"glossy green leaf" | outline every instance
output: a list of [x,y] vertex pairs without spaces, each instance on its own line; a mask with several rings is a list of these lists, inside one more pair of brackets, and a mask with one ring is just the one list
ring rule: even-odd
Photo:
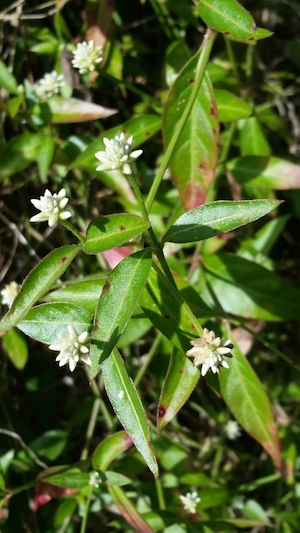
[[244,41],[248,43],[253,43],[257,40],[268,37],[273,34],[268,30],[256,26],[254,21],[250,14],[235,0],[201,0],[198,4],[198,11],[200,16],[208,26],[219,32],[224,34],[235,40]]
[[99,444],[95,450],[92,455],[92,462],[94,470],[106,471],[108,467],[113,460],[132,446],[132,440],[126,431],[122,431],[110,435],[106,438]]
[[257,156],[263,156],[267,157],[271,154],[271,150],[268,142],[259,121],[256,117],[250,117],[242,122],[240,137],[240,145],[241,155],[244,156],[250,155]]
[[242,184],[248,184],[255,187],[269,188],[281,190],[292,189],[300,189],[300,165],[291,162],[286,160],[274,157],[269,157],[246,156],[231,160],[227,164],[227,169],[238,182]]
[[132,480],[126,476],[120,473],[112,471],[106,471],[104,475],[103,474],[103,479],[106,483],[107,485],[112,486],[123,486],[132,483]]
[[277,429],[272,412],[271,406],[263,385],[245,357],[240,351],[236,342],[234,342],[233,358],[229,362],[229,369],[222,371],[219,375],[220,390],[223,398],[234,415],[237,420],[245,430],[263,446],[273,459],[277,467],[280,469],[281,461],[280,448]]
[[106,108],[90,102],[73,98],[63,98],[59,96],[55,96],[34,106],[32,112],[34,116],[40,118],[43,122],[56,123],[75,123],[84,122],[101,118],[105,118],[116,114],[119,110]]
[[162,240],[164,242],[173,242],[178,243],[195,242],[209,238],[232,230],[247,224],[263,216],[282,203],[278,200],[246,200],[244,201],[218,201],[198,207],[187,212],[178,218],[165,235]]
[[123,132],[126,137],[133,136],[134,140],[134,147],[137,147],[161,129],[161,118],[157,115],[142,115],[144,116],[134,117],[122,125],[117,126],[105,132],[95,141],[81,154],[80,154],[70,166],[70,168],[87,167],[92,171],[96,171],[96,167],[99,166],[99,162],[95,157],[96,152],[105,150],[105,146],[103,140],[103,136],[109,139],[113,139],[117,135],[119,135]]
[[274,321],[295,319],[300,317],[300,291],[295,287],[272,272],[253,262],[234,255],[222,253],[203,257],[203,264],[205,268],[207,281],[214,299],[225,312],[251,319],[258,319]]
[[238,97],[234,94],[226,90],[216,89],[215,94],[219,118],[220,122],[224,122],[237,120],[249,117],[252,113],[252,108],[249,104]]
[[5,334],[2,339],[3,348],[7,354],[12,364],[19,370],[23,370],[26,364],[28,357],[28,349],[27,344],[23,336],[16,328],[13,328]]
[[43,299],[44,301],[51,302],[72,303],[86,308],[94,312],[106,280],[106,276],[102,278],[79,281],[73,284],[51,292],[46,295]]
[[88,310],[84,307],[75,304],[53,303],[38,305],[30,310],[25,319],[18,324],[18,328],[24,333],[30,337],[47,344],[56,343],[59,339],[58,334],[67,334],[67,326],[70,325],[79,333],[91,330],[93,317],[93,312]]
[[150,441],[150,435],[145,412],[139,396],[133,383],[128,374],[123,359],[115,348],[110,355],[105,361],[102,366],[102,373],[105,387],[107,394],[116,414],[125,430],[126,430],[136,447],[143,457],[154,476],[158,477],[158,468],[155,456]]
[[9,93],[13,94],[17,94],[18,90],[18,86],[17,82],[15,78],[8,69],[4,62],[0,59],[0,85]]
[[140,533],[154,533],[154,531],[144,520],[138,512],[135,507],[128,498],[124,491],[119,487],[109,487],[109,491],[113,499],[113,500],[119,511],[125,519],[132,527],[136,531]]
[[109,355],[128,322],[139,299],[141,293],[147,280],[151,266],[152,249],[148,248],[135,253],[123,259],[115,268],[107,280],[103,289],[95,314],[90,356],[91,356],[90,378],[93,379],[98,373],[103,362]]
[[194,337],[202,336],[203,330],[197,319],[189,307],[178,292],[159,269],[152,268],[147,283],[143,292],[139,303],[146,315],[158,330],[162,332],[175,346],[185,352],[190,346],[189,341]]
[[81,246],[75,245],[69,245],[57,249],[51,252],[36,265],[25,279],[21,288],[10,309],[0,322],[0,337],[24,318],[33,306],[51,287],[61,276],[66,270],[72,261],[81,249]]
[[49,136],[50,137],[45,137],[43,141],[43,145],[41,149],[37,163],[38,163],[38,167],[41,180],[45,183],[47,176],[53,158],[55,147],[55,143],[53,138]]
[[199,369],[193,365],[184,352],[175,348],[171,356],[169,366],[163,385],[160,397],[157,414],[157,426],[159,434],[165,426],[170,422],[185,403],[194,389],[199,379],[200,375]]
[[166,52],[166,81],[168,86],[170,87],[174,81],[180,71],[191,57],[191,53],[189,48],[184,41],[180,40],[178,41],[173,41],[168,48]]
[[4,180],[17,173],[27,168],[29,165],[38,160],[43,143],[44,137],[43,135],[30,133],[25,133],[15,138],[6,145],[0,152],[0,179]]
[[145,231],[149,227],[150,222],[138,216],[129,214],[116,214],[97,217],[91,222],[87,230],[86,238],[86,242],[84,246],[84,251],[89,254],[94,254],[117,247]]
[[[206,193],[213,178],[218,156],[219,124],[217,114],[217,109],[213,89],[208,74],[206,73],[192,110],[186,124],[183,129],[169,163],[169,167],[186,211],[204,203]],[[165,147],[169,145],[187,102],[192,94],[198,55],[197,53],[187,64],[175,81],[169,93],[164,107],[163,118],[163,135]]]
[[[89,485],[90,477],[90,473],[81,472],[79,468],[73,467],[57,467],[58,472],[53,474],[53,470],[54,469],[50,468],[44,471],[42,481],[56,486],[67,488],[80,489],[85,487]],[[48,470],[50,475],[47,475],[47,470]]]

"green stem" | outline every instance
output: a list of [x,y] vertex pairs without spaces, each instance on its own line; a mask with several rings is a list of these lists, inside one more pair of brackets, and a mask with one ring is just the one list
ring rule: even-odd
[[[148,229],[148,230],[154,249],[156,255],[166,276],[173,286],[177,288],[170,270],[165,258],[161,247],[151,226]],[[140,189],[137,184],[135,179],[132,175],[128,175],[128,180],[135,194],[143,217],[147,220],[149,220],[148,213],[141,193]]]
[[84,245],[85,243],[85,237],[83,237],[80,233],[69,221],[59,219],[60,223],[77,238],[80,242],[80,243]]
[[87,521],[90,507],[92,495],[93,493],[93,488],[91,485],[86,502],[85,511],[82,521],[81,526],[80,533],[85,533],[86,531]]
[[93,436],[97,420],[98,413],[100,408],[101,402],[99,398],[95,398],[89,422],[86,434],[84,446],[82,450],[80,458],[81,460],[85,460],[88,456],[88,452],[90,443]]
[[152,360],[156,352],[156,350],[162,337],[162,335],[159,331],[149,351],[146,359],[142,366],[140,367],[139,372],[138,372],[134,381],[136,388],[139,384],[146,371]]
[[[93,393],[96,399],[98,399],[103,417],[105,420],[106,425],[109,430],[113,427],[113,421],[111,417],[101,396],[99,388],[94,380],[90,382],[90,383],[92,390]],[[89,372],[87,367],[85,366],[84,368],[89,381]]]
[[156,480],[155,482],[156,486],[157,498],[158,498],[159,508],[161,510],[166,510],[166,505],[163,492],[162,485],[160,480]]
[[240,78],[236,63],[234,54],[232,46],[232,42],[226,37],[224,37],[226,48],[227,54],[231,64],[231,66],[234,76],[238,82],[239,86],[241,86]]
[[217,34],[214,30],[208,28],[204,37],[195,74],[195,81],[192,92],[186,107],[179,122],[172,138],[163,158],[157,174],[150,189],[146,203],[146,208],[149,213],[157,192],[172,155],[175,149],[180,136],[189,116],[198,94],[204,76],[214,40]]

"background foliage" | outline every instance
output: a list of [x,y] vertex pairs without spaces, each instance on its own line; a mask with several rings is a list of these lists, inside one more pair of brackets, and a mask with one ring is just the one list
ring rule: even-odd
[[[30,272],[13,307],[1,322],[2,346],[0,417],[1,449],[1,527],[4,532],[165,531],[169,533],[223,531],[297,531],[299,520],[299,327],[300,306],[299,277],[300,151],[299,96],[300,45],[298,32],[300,13],[298,2],[243,1],[259,29],[245,12],[239,25],[240,6],[232,0],[203,0],[197,4],[187,0],[67,1],[46,3],[5,0],[1,9],[0,97],[1,283],[22,282]],[[62,332],[65,317],[84,331],[96,316],[104,329],[94,334],[90,377],[80,367],[72,374],[58,366],[47,346]],[[135,147],[142,145],[144,153],[132,166],[150,218],[144,216],[127,178],[119,170],[98,173],[95,152],[103,149],[103,136],[110,139],[122,132],[134,136]],[[185,355],[190,339],[201,335],[203,325],[234,341],[234,356],[219,377],[209,374],[199,380],[199,371]],[[30,225],[29,218],[34,212],[29,199],[66,187],[76,227],[87,237],[81,253],[73,235],[61,224],[52,228]],[[72,50],[83,39],[104,47],[104,59],[97,71],[81,76],[71,66]],[[207,54],[204,79],[182,130],[178,128],[197,83],[195,71],[207,25],[220,32]],[[66,80],[60,95],[43,102],[36,97],[33,84],[55,68]],[[163,244],[172,279],[151,266],[152,250],[160,257],[147,230],[150,224],[155,236]],[[195,513],[187,513],[179,497],[195,491],[200,499]],[[119,408],[120,390],[131,399],[130,410]],[[168,162],[165,156],[177,134],[181,134]],[[234,435],[228,429],[234,417],[240,423]],[[107,280],[114,288],[99,297]],[[120,223],[126,230],[124,241],[118,230]],[[103,223],[110,231],[103,239]],[[89,484],[96,471],[96,482]]]

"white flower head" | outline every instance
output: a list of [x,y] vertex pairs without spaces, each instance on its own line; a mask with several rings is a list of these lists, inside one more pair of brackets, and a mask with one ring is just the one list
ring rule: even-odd
[[54,69],[51,73],[46,73],[43,78],[37,81],[35,85],[34,84],[34,89],[37,95],[41,99],[45,99],[50,98],[55,95],[59,93],[59,89],[65,84],[64,80],[64,76],[62,74],[58,74]]
[[88,43],[84,41],[85,42],[78,43],[76,48],[73,52],[73,56],[72,63],[73,67],[79,69],[80,74],[84,74],[95,70],[97,64],[103,60],[103,48],[99,46],[95,47],[93,42],[91,39]]
[[63,188],[57,193],[52,194],[47,188],[43,196],[40,196],[40,200],[36,199],[32,199],[31,202],[37,209],[42,211],[30,218],[30,222],[42,222],[47,221],[50,228],[59,220],[65,220],[71,217],[71,213],[64,210],[69,200],[66,196],[66,190]]
[[124,174],[131,174],[132,170],[129,164],[132,162],[142,154],[143,150],[138,150],[132,151],[134,141],[132,135],[126,140],[124,133],[122,132],[121,134],[113,139],[103,138],[103,140],[105,147],[105,151],[100,151],[95,154],[96,158],[102,163],[96,170],[101,171],[120,169],[122,170]]
[[201,373],[203,377],[210,370],[214,373],[219,373],[219,367],[229,368],[228,363],[223,358],[223,356],[232,357],[231,351],[233,346],[230,340],[222,341],[220,337],[216,337],[214,330],[209,331],[207,328],[204,328],[202,337],[198,339],[195,339],[189,342],[193,347],[185,353],[189,357],[194,357],[194,366],[202,365]]
[[51,350],[60,352],[56,359],[59,363],[60,367],[68,364],[71,372],[73,372],[79,360],[89,365],[91,364],[91,360],[89,354],[89,348],[85,345],[89,337],[89,333],[85,331],[78,335],[75,329],[70,325],[68,325],[68,335],[63,334],[59,334],[61,341],[60,343],[50,345],[49,348]]
[[184,510],[185,510],[191,514],[195,514],[196,512],[196,508],[197,504],[201,501],[201,498],[199,498],[197,492],[193,491],[195,492],[187,492],[185,496],[181,495],[179,497],[183,505]]
[[11,307],[14,300],[17,295],[20,288],[20,286],[17,282],[13,281],[10,283],[5,285],[5,286],[1,291],[0,293],[2,298],[2,303],[6,305],[10,308]]
[[228,420],[224,428],[225,433],[227,437],[231,440],[234,440],[241,435],[241,429],[238,423],[234,420]]
[[95,471],[94,471],[90,473],[89,485],[94,486],[92,487],[98,488],[102,482],[99,472]]

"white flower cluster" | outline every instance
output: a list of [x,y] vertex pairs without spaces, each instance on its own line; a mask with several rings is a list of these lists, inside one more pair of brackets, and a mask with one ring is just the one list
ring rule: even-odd
[[90,473],[89,485],[94,486],[92,487],[98,488],[102,482],[99,472],[95,471],[94,471]]
[[179,497],[183,505],[184,510],[185,510],[191,514],[195,514],[196,512],[196,508],[197,504],[202,500],[198,497],[197,491],[196,493],[195,491],[191,493],[189,491],[185,496],[181,495]]
[[89,348],[85,345],[89,338],[89,333],[85,331],[78,335],[75,329],[70,325],[68,325],[68,335],[63,334],[59,334],[61,341],[60,343],[50,345],[49,348],[51,350],[60,352],[56,358],[56,361],[58,361],[60,367],[68,364],[71,372],[74,371],[79,360],[89,365],[91,364],[91,360],[89,354]]
[[189,342],[193,347],[185,353],[189,357],[194,357],[194,366],[202,365],[201,374],[203,377],[210,370],[214,373],[219,373],[219,367],[229,368],[228,363],[223,358],[223,356],[232,357],[231,351],[233,346],[230,340],[222,341],[220,337],[216,337],[214,330],[209,331],[207,328],[204,328],[202,337],[198,339],[195,339]]
[[13,281],[10,283],[5,285],[5,286],[1,291],[0,293],[2,298],[2,304],[6,304],[9,308],[11,307],[14,300],[17,295],[20,288],[20,286],[17,282]]
[[234,420],[228,420],[224,428],[225,433],[227,437],[231,440],[234,440],[241,435],[241,429],[238,423]]
[[66,196],[66,190],[63,188],[57,193],[52,194],[47,188],[43,196],[40,196],[40,200],[36,199],[31,199],[31,203],[41,212],[37,214],[30,218],[30,222],[42,222],[47,221],[50,228],[59,220],[65,220],[71,217],[71,213],[64,210],[69,200]]
[[100,151],[95,154],[96,158],[103,163],[95,170],[102,171],[120,169],[127,175],[133,173],[130,164],[132,162],[142,154],[143,150],[138,150],[132,151],[134,141],[132,135],[126,140],[123,131],[121,134],[113,139],[103,138],[103,140],[105,147],[105,151]]
[[73,52],[73,56],[72,63],[73,67],[79,69],[80,74],[84,74],[95,70],[97,64],[103,60],[103,47],[94,47],[94,43],[91,39],[88,43],[84,41],[85,42],[78,43],[76,48]]
[[44,99],[50,98],[55,95],[59,93],[59,89],[65,84],[63,75],[59,74],[54,70],[50,73],[46,73],[43,78],[37,81],[35,85],[34,84],[34,89],[38,97],[43,100]]

